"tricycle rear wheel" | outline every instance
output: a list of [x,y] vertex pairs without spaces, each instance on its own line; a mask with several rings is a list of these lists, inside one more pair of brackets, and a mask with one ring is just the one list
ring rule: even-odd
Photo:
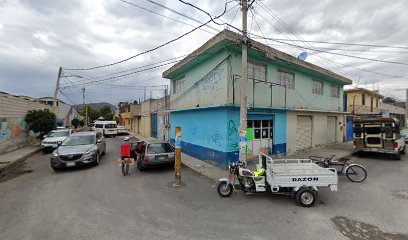
[[313,206],[316,200],[316,193],[315,191],[308,188],[301,188],[296,194],[296,200],[299,205],[303,207],[309,207]]

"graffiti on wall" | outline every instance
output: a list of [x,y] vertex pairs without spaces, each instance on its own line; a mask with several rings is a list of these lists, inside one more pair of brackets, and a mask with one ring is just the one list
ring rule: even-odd
[[212,145],[221,146],[221,143],[223,140],[221,136],[218,131],[217,129],[214,134],[210,136],[210,138]]
[[1,123],[0,130],[0,144],[6,143],[19,137],[23,137],[25,136],[25,132],[26,124],[23,118],[0,118],[0,125]]
[[228,151],[238,151],[239,149],[239,136],[238,129],[234,121],[232,120],[230,120],[228,124]]
[[222,64],[214,69],[209,73],[201,80],[202,90],[207,96],[216,97],[218,96],[218,91],[220,88],[218,83],[220,82],[222,74],[223,74],[224,70],[224,65]]

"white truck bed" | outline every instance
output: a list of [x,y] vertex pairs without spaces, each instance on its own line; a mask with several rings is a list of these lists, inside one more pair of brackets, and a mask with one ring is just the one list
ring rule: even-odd
[[262,168],[262,157],[266,157],[266,166],[265,170],[266,174],[266,181],[271,187],[272,192],[277,192],[282,187],[291,187],[296,191],[303,186],[315,188],[316,192],[318,187],[330,187],[331,191],[337,191],[338,178],[336,169],[332,168],[323,168],[314,163],[309,159],[274,159],[264,154],[260,153],[259,157],[259,161],[257,165],[257,169]]

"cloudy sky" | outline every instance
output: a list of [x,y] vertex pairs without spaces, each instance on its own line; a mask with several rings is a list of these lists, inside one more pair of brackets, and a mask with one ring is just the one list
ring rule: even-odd
[[[152,48],[179,36],[209,19],[206,15],[191,7],[183,4],[176,0],[125,0],[129,3],[117,0],[0,0],[0,91],[35,97],[53,96],[59,65],[66,69],[91,67],[116,62]],[[355,85],[372,89],[379,89],[381,93],[402,99],[406,96],[402,88],[408,88],[408,20],[404,14],[408,8],[408,1],[372,0],[361,1],[349,0],[327,0],[323,1],[307,0],[300,1],[284,0],[257,0],[248,16],[248,28],[252,34],[283,40],[275,41],[258,39],[262,42],[295,56],[306,50],[309,55],[306,60],[353,79]],[[164,85],[169,84],[168,80],[161,79],[161,73],[181,57],[191,52],[217,33],[224,27],[211,24],[169,45],[121,64],[109,67],[85,71],[64,70],[61,82],[63,94],[60,98],[69,103],[82,103],[81,87],[85,85],[87,101],[94,102],[106,101],[115,104],[120,101],[131,101],[143,98],[144,92],[142,88],[146,87],[148,96],[158,97],[164,94]],[[241,28],[241,13],[237,1],[231,1],[227,7],[228,11],[220,20]],[[224,1],[189,0],[214,15],[220,14],[224,8]],[[398,46],[401,48],[371,47],[286,41],[286,39],[391,46]],[[395,62],[386,63],[374,60]]]

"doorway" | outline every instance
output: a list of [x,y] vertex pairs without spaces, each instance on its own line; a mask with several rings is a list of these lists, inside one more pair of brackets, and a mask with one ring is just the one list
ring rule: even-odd
[[248,136],[248,147],[252,154],[254,156],[258,155],[261,149],[265,149],[269,151],[267,153],[272,151],[273,137],[273,120],[248,120],[247,123],[247,128],[249,129],[248,134],[251,134],[251,136]]

